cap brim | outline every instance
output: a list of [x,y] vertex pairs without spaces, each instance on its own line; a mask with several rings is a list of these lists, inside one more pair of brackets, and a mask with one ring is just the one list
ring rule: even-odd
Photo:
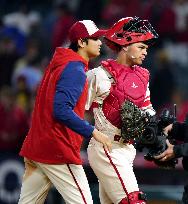
[[91,35],[90,37],[97,38],[104,36],[108,30],[98,30],[98,31]]

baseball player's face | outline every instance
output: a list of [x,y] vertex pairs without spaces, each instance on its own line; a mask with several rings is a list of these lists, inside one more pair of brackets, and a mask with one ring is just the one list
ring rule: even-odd
[[137,42],[139,43],[134,43],[128,46],[127,49],[127,55],[129,59],[130,60],[132,65],[138,64],[136,65],[141,65],[147,54],[148,45],[147,45],[142,42]]
[[88,43],[85,48],[86,48],[86,50],[87,54],[90,59],[93,58],[94,58],[100,55],[100,52],[102,43],[98,38],[94,38],[92,39],[88,39]]

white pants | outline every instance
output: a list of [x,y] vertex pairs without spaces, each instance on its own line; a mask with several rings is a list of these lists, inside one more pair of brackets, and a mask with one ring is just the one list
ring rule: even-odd
[[126,198],[128,193],[139,190],[137,182],[135,175],[133,171],[133,161],[136,155],[136,151],[132,144],[123,144],[116,142],[113,143],[112,152],[110,153],[105,151],[101,144],[97,142],[94,138],[92,138],[88,147],[88,157],[90,165],[91,166],[99,181],[99,195],[101,204],[117,204],[124,198]]
[[28,160],[25,160],[25,173],[23,179],[19,204],[43,204],[47,196],[47,195],[52,183],[62,196],[67,204],[92,204],[93,202],[88,182],[82,165],[67,164],[57,165],[52,165],[40,163]]

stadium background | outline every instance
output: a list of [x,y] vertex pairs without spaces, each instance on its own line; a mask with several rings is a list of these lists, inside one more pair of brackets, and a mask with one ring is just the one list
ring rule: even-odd
[[[177,104],[177,119],[180,121],[185,121],[188,110],[188,38],[188,0],[37,0],[0,0],[0,204],[15,204],[18,200],[22,176],[24,168],[22,159],[18,155],[19,150],[29,126],[30,118],[37,87],[40,82],[43,72],[56,46],[67,46],[68,42],[66,37],[69,27],[77,20],[89,19],[94,20],[99,27],[107,28],[122,17],[133,16],[138,16],[149,20],[159,34],[160,38],[155,46],[150,48],[147,59],[143,64],[151,73],[150,87],[151,93],[151,100],[158,113],[165,107],[173,109],[173,103]],[[135,172],[140,186],[148,195],[149,203],[166,204],[180,203],[181,196],[184,184],[188,179],[187,173],[183,171],[180,160],[176,170],[162,170],[157,168],[152,164],[143,160],[143,153],[138,153],[135,163]],[[98,196],[98,187],[97,180],[88,164],[86,152],[88,141],[83,144],[82,155],[86,172],[90,183],[95,204],[99,203]],[[115,56],[104,44],[101,57],[94,60],[90,63],[90,68],[97,66],[101,60]],[[61,204],[64,202],[53,187],[45,204]]]

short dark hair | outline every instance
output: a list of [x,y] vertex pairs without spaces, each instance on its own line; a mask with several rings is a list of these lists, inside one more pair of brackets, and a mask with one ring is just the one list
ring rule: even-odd
[[[76,52],[77,52],[80,47],[78,44],[78,42],[71,42],[71,45],[70,43],[69,48]],[[86,42],[87,45],[88,43],[88,38],[84,38],[86,39],[82,39],[82,41]]]
[[78,51],[78,43],[76,42],[72,42],[69,46],[69,48],[76,52]]

